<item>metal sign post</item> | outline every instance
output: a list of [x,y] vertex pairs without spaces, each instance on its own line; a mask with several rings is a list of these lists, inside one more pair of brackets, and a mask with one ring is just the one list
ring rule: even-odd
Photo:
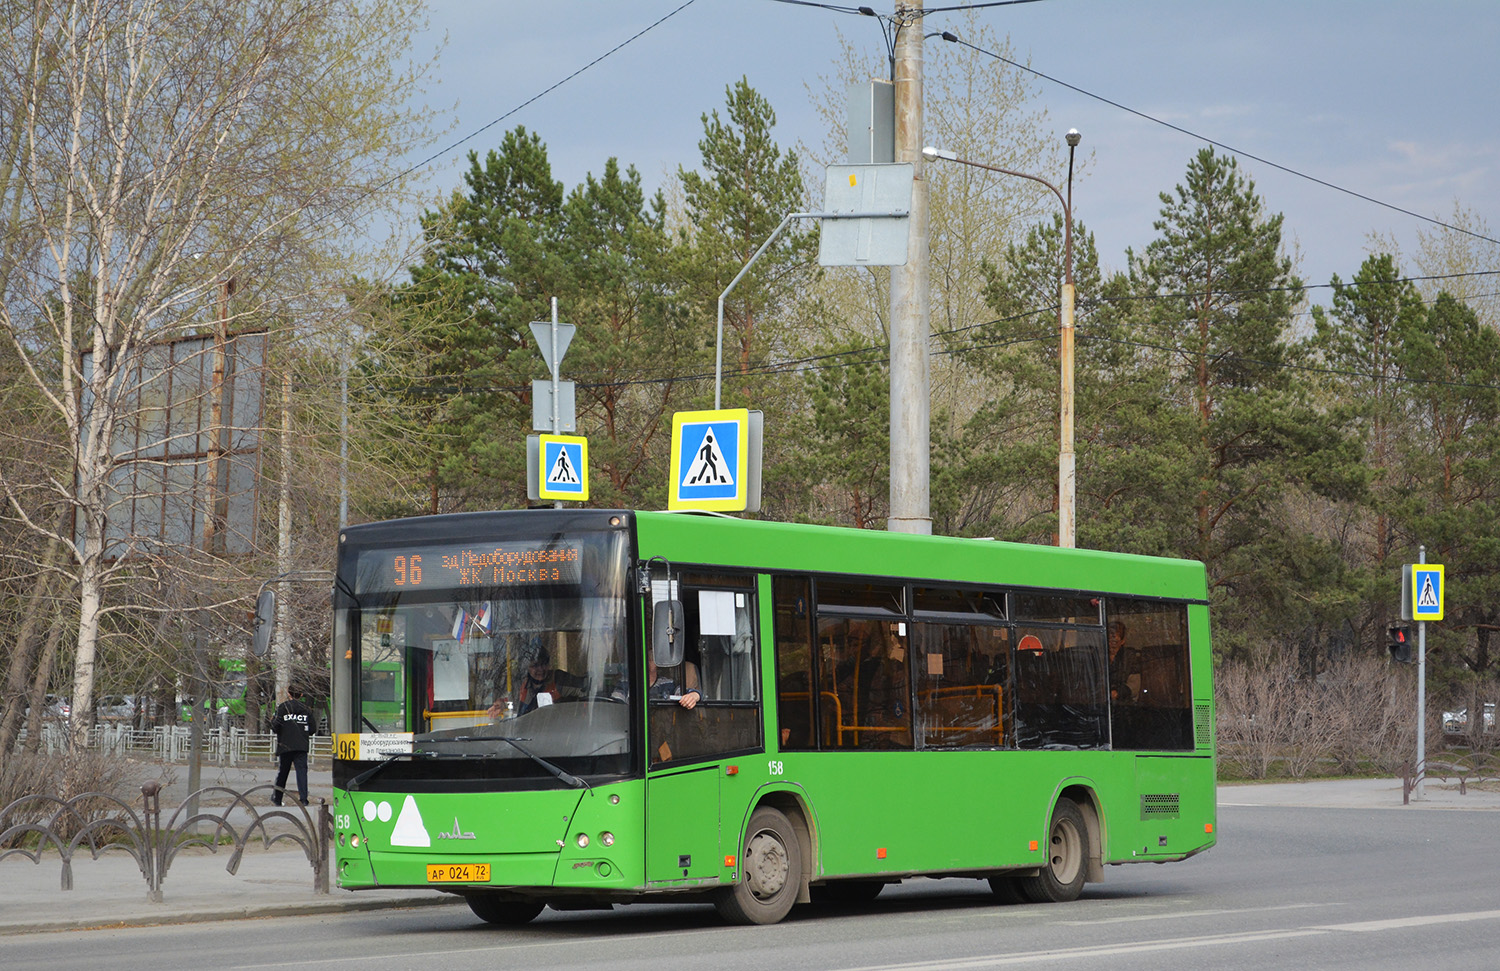
[[1417,799],[1423,798],[1425,777],[1426,734],[1425,729],[1425,637],[1427,620],[1443,620],[1446,586],[1444,565],[1426,563],[1425,546],[1419,546],[1419,564],[1403,566],[1402,578],[1401,618],[1418,622],[1417,641],[1417,666],[1418,688],[1416,738],[1416,759],[1414,765],[1413,797]]
[[[1414,791],[1414,797],[1419,800],[1423,799],[1426,769],[1425,758],[1426,749],[1425,728],[1425,641],[1426,620],[1421,620],[1418,624],[1418,652],[1417,663],[1418,685],[1417,716],[1417,756]],[[1419,564],[1425,564],[1425,545],[1419,547]]]
[[[530,327],[550,374],[550,381],[533,381],[533,431],[548,432],[554,437],[576,430],[575,382],[559,380],[560,364],[576,332],[575,325],[558,321],[557,297],[551,300],[551,320],[531,322]],[[535,500],[541,498],[539,487],[543,474],[539,465],[543,450],[536,440],[537,436],[529,436],[528,441],[528,498]],[[586,471],[586,466],[575,471],[582,479],[582,494],[573,498],[587,499]],[[586,446],[575,445],[568,454],[574,458],[586,457]],[[562,501],[552,496],[556,508],[562,508]],[[569,442],[583,441],[569,438]]]

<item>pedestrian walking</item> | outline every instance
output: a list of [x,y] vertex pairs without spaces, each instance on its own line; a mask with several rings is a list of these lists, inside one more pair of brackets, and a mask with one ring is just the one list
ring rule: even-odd
[[283,700],[276,710],[272,723],[272,729],[277,739],[277,753],[279,764],[272,801],[277,807],[282,805],[286,782],[291,771],[295,768],[299,796],[301,805],[308,806],[308,774],[307,757],[311,738],[318,730],[316,715],[287,687]]

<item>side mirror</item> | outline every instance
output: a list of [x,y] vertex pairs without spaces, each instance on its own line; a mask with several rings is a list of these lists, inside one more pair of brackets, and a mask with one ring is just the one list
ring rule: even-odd
[[681,602],[676,600],[668,600],[656,603],[653,610],[653,620],[652,643],[653,657],[658,668],[674,667],[682,662],[684,651],[683,622],[683,610]]
[[253,640],[252,649],[255,657],[263,657],[268,652],[273,631],[276,609],[276,596],[274,590],[267,588],[259,593],[253,624]]

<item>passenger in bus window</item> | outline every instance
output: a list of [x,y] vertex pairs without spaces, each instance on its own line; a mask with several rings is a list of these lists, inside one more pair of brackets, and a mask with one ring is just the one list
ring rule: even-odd
[[701,693],[698,687],[697,667],[691,661],[684,661],[682,665],[682,685],[668,672],[659,672],[654,658],[648,658],[648,697],[652,700],[676,700],[679,705],[686,709],[693,709],[700,699]]

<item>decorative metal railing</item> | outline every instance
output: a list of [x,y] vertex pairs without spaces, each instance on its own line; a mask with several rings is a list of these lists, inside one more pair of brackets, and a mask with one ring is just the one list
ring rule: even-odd
[[[177,854],[192,847],[204,847],[217,854],[221,847],[231,849],[225,870],[236,875],[246,848],[257,838],[266,849],[285,841],[299,846],[311,868],[314,893],[329,894],[329,857],[333,819],[325,799],[313,806],[269,807],[254,804],[253,796],[269,797],[276,787],[269,783],[242,792],[220,786],[205,787],[190,794],[164,821],[158,782],[142,785],[142,804],[139,810],[110,793],[90,792],[67,798],[45,794],[25,796],[0,809],[0,861],[18,855],[40,865],[55,852],[61,863],[61,889],[73,890],[73,860],[85,849],[94,860],[108,853],[125,853],[135,860],[146,883],[148,900],[161,903],[164,879]],[[207,802],[228,798],[228,805],[200,808]]]

